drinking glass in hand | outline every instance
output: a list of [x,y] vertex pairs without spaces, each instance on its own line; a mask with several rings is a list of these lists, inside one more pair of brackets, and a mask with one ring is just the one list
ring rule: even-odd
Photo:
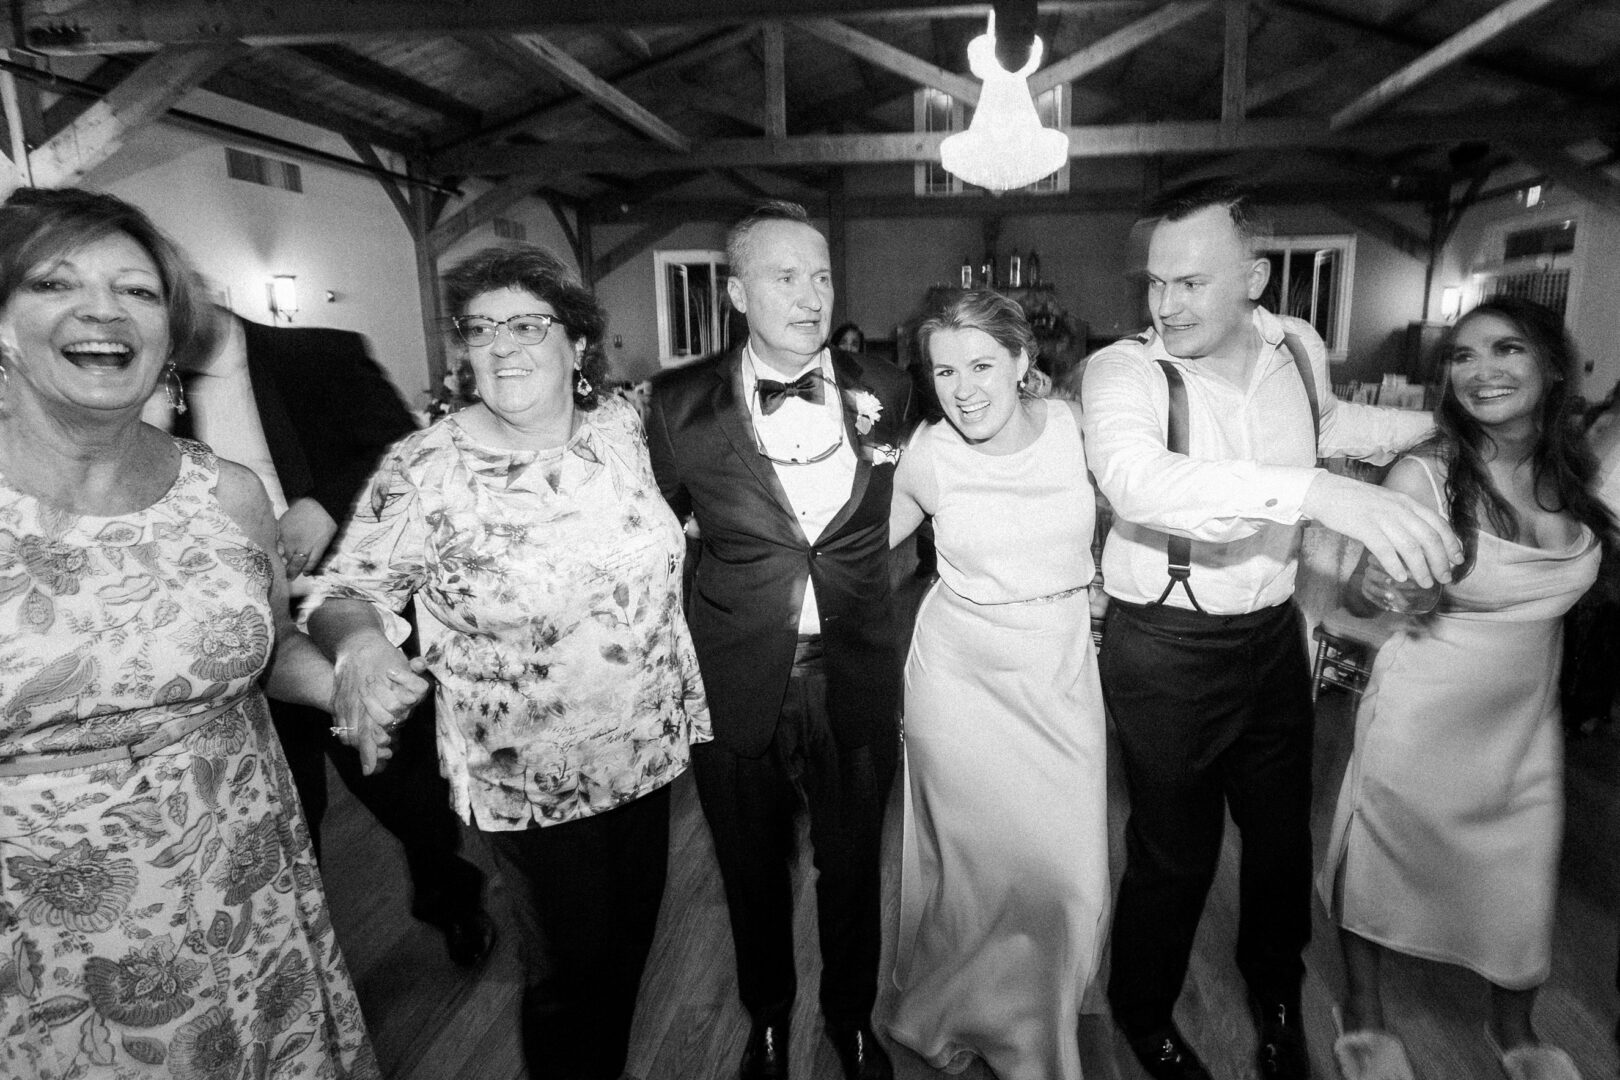
[[1436,610],[1440,602],[1443,586],[1439,581],[1426,587],[1410,579],[1402,581],[1394,579],[1374,556],[1369,555],[1361,591],[1372,603],[1390,612],[1403,615],[1426,615]]

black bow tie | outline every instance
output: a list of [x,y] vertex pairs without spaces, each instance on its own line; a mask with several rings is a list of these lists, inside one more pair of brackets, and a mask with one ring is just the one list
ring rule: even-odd
[[780,381],[761,379],[757,380],[757,390],[763,415],[770,415],[777,411],[788,397],[798,397],[817,405],[824,401],[824,381],[819,369],[808,370],[794,381],[785,383]]

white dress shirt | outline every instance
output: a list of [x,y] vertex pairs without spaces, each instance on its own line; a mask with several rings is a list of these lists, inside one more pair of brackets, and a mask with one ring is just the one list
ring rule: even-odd
[[[1303,498],[1318,473],[1316,458],[1342,456],[1386,462],[1433,431],[1430,414],[1344,403],[1332,396],[1325,346],[1309,323],[1256,308],[1253,318],[1263,349],[1247,387],[1239,387],[1188,361],[1169,356],[1155,331],[1107,345],[1087,362],[1083,391],[1087,459],[1116,516],[1104,549],[1102,569],[1107,594],[1140,605],[1157,601],[1168,582],[1166,532],[1192,538],[1191,588],[1205,612],[1237,615],[1288,601],[1294,590]],[[1183,456],[1167,450],[1168,387],[1158,359],[1170,360],[1182,372],[1188,399],[1189,454]],[[1314,374],[1321,411],[1320,439],[1313,445],[1309,402],[1291,354],[1284,343],[1285,331],[1302,339]],[[1179,586],[1168,595],[1166,604],[1192,609]]]
[[[745,347],[742,368],[742,389],[753,420],[757,440],[769,458],[793,508],[807,543],[814,543],[851,496],[857,458],[846,437],[841,398],[831,364],[830,352],[824,349],[795,373],[784,376],[759,362],[750,345]],[[764,415],[755,389],[760,378],[789,382],[817,367],[826,383],[823,403],[819,405],[798,397],[788,397],[772,415]],[[799,634],[808,635],[820,633],[820,618],[812,582],[807,584],[799,618]],[[821,460],[809,461],[836,445],[837,449]],[[787,464],[798,459],[805,464]]]

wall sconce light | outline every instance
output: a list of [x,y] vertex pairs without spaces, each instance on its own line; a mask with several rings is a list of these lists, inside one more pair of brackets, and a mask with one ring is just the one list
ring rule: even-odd
[[1447,286],[1442,289],[1440,308],[1441,318],[1448,323],[1454,321],[1460,314],[1462,298],[1462,289],[1457,286]]
[[274,275],[268,284],[269,296],[269,307],[273,320],[284,319],[290,323],[293,315],[299,311],[299,303],[295,275]]
[[1007,72],[996,55],[995,14],[992,10],[987,32],[968,43],[969,68],[983,81],[979,101],[967,131],[948,136],[941,145],[941,166],[964,181],[998,192],[1026,186],[1062,168],[1068,159],[1069,141],[1064,133],[1041,126],[1028,85],[1028,77],[1039,68],[1044,46],[1038,35],[1033,39],[1027,63],[1017,72]]

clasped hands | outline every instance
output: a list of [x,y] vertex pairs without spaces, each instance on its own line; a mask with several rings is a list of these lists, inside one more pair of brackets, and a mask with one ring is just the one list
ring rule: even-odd
[[420,658],[408,660],[398,648],[379,641],[340,655],[334,665],[335,685],[330,711],[334,720],[333,732],[343,744],[358,751],[364,774],[372,775],[392,756],[393,731],[432,686],[424,676],[427,664]]

